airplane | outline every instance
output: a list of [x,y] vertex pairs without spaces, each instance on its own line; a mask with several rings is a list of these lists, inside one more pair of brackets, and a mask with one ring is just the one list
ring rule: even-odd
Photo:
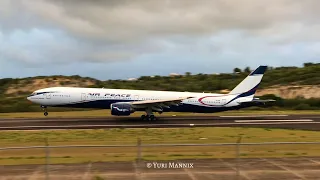
[[155,111],[160,114],[164,112],[183,112],[206,113],[223,112],[221,111],[235,110],[252,106],[262,105],[275,100],[262,100],[254,97],[256,91],[260,83],[267,68],[267,66],[259,66],[256,70],[252,71],[247,77],[230,92],[226,94],[201,93],[193,92],[160,91],[142,90],[111,89],[97,88],[62,87],[54,87],[37,90],[27,97],[28,100],[34,103],[41,105],[44,111],[44,115],[48,116],[47,107],[58,107],[87,108],[111,109],[111,114],[117,116],[128,116],[137,111],[144,111],[147,113],[141,116],[141,120],[148,120],[152,121],[157,119],[154,114]]

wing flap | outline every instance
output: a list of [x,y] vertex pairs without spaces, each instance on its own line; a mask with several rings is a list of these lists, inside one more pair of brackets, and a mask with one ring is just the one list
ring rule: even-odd
[[150,107],[154,110],[158,111],[162,111],[162,108],[170,108],[170,106],[174,105],[176,106],[184,100],[191,98],[194,98],[192,97],[183,97],[179,98],[171,99],[153,100],[137,101],[131,102],[131,104],[133,107],[134,108],[143,108]]
[[162,103],[166,105],[173,103],[175,104],[179,103],[184,100],[186,99],[193,98],[191,97],[180,97],[182,98],[171,99],[155,100],[149,100],[141,101],[137,101],[130,103],[133,105],[140,105],[153,104],[157,103],[162,104]]

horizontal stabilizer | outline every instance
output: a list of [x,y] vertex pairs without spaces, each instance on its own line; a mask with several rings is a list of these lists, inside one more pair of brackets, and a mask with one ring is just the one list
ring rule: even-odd
[[277,100],[271,100],[273,99],[266,100],[254,99],[251,101],[247,101],[239,103],[242,104],[246,104],[255,105],[264,104],[274,102]]

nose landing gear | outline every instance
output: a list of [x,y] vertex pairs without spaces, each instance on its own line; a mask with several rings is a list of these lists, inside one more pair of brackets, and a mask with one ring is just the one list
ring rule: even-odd
[[41,106],[41,108],[42,108],[44,112],[44,116],[48,116],[47,107],[48,106]]

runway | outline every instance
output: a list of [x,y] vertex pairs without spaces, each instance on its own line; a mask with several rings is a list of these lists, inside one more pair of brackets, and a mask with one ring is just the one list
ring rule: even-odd
[[158,120],[154,121],[142,121],[137,117],[115,117],[93,118],[52,118],[30,119],[0,119],[0,130],[20,130],[63,129],[95,129],[118,128],[166,128],[201,127],[253,127],[276,128],[302,129],[305,130],[320,130],[320,115],[253,115],[251,116],[178,116],[160,116]]

